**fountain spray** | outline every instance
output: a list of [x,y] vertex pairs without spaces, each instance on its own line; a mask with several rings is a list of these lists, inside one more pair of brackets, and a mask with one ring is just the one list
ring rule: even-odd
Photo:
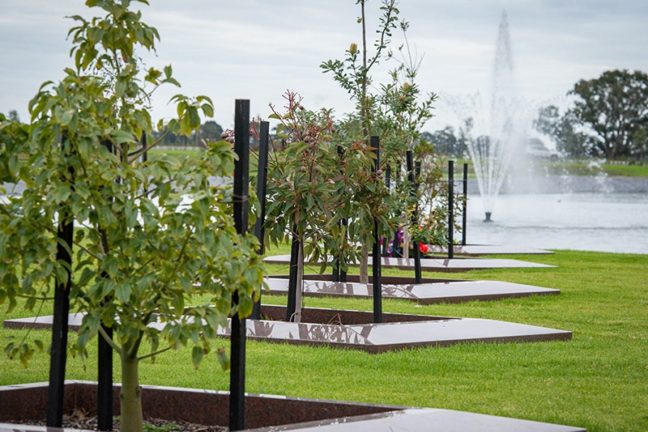
[[495,52],[490,103],[487,109],[489,118],[485,119],[488,125],[485,130],[481,131],[482,135],[475,137],[471,137],[467,140],[468,150],[474,166],[480,192],[483,199],[485,216],[484,222],[492,222],[492,214],[496,199],[508,174],[514,156],[519,153],[526,140],[525,131],[518,120],[519,102],[515,99],[514,71],[507,14],[504,10],[499,26]]

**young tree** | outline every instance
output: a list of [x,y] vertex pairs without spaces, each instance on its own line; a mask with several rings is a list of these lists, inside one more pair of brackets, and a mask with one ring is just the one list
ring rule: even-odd
[[[357,0],[356,4],[360,6],[360,16],[357,21],[361,26],[361,34],[362,40],[360,49],[357,43],[351,43],[349,48],[345,53],[345,60],[326,60],[320,66],[324,73],[331,73],[334,79],[349,95],[356,105],[356,116],[360,123],[360,130],[361,134],[358,138],[364,141],[368,148],[370,136],[375,134],[374,127],[376,96],[371,94],[369,90],[372,80],[372,71],[385,57],[389,57],[388,48],[392,35],[393,30],[397,28],[399,11],[396,0],[383,0],[380,9],[379,25],[376,31],[378,35],[373,44],[373,50],[371,54],[367,41],[366,6],[367,0]],[[360,265],[360,282],[368,282],[368,257],[369,249],[367,244],[362,244],[362,258]],[[371,228],[374,219],[358,221],[358,229]]]
[[[296,241],[299,246],[297,268],[297,289],[296,310],[292,320],[300,320],[300,300],[304,262],[307,257],[315,261],[322,260],[321,272],[326,269],[329,257],[346,272],[348,262],[357,261],[361,255],[361,245],[370,243],[372,231],[365,229],[358,221],[376,217],[383,226],[387,225],[386,217],[388,208],[385,203],[388,195],[383,183],[370,169],[375,159],[375,154],[362,139],[358,140],[355,128],[359,127],[358,122],[351,120],[334,124],[329,110],[311,111],[304,108],[300,95],[288,91],[285,96],[287,104],[281,112],[272,107],[273,113],[271,117],[280,121],[276,136],[287,144],[286,150],[273,152],[268,181],[268,204],[266,216],[267,233],[273,242]],[[350,222],[344,225],[343,220]]]
[[[71,29],[73,67],[67,68],[61,82],[45,82],[29,105],[31,124],[25,129],[3,119],[0,132],[12,135],[0,153],[0,167],[8,166],[9,181],[24,181],[25,189],[21,196],[10,196],[0,206],[0,300],[13,308],[23,298],[28,309],[50,300],[53,281],[71,279],[70,308],[85,315],[73,350],[84,356],[89,340],[99,333],[115,351],[121,360],[121,426],[123,431],[142,431],[142,413],[138,372],[141,360],[150,359],[165,351],[190,344],[195,367],[212,348],[214,336],[230,314],[248,315],[262,284],[262,260],[256,255],[257,241],[252,235],[238,236],[233,223],[231,187],[210,185],[211,176],[231,176],[235,156],[228,142],[209,143],[197,164],[183,165],[167,158],[138,162],[144,149],[139,138],[147,136],[148,149],[158,144],[162,137],[153,140],[150,110],[151,96],[162,84],[178,85],[170,67],[144,69],[136,49],[154,50],[158,32],[141,21],[141,12],[132,9],[131,0],[86,0],[88,6],[102,9],[105,15],[88,20],[74,15],[77,25]],[[211,117],[213,109],[209,98],[175,95],[178,117],[157,129],[188,135],[201,126],[200,112]],[[57,229],[73,220],[77,228],[71,243],[57,241]],[[26,361],[33,350],[26,344],[9,345],[7,352]],[[57,249],[61,248],[74,256],[71,268],[58,258]],[[224,351],[219,350],[219,357],[225,364]],[[231,305],[235,292],[239,303]]]
[[327,235],[328,223],[331,217],[335,186],[333,178],[337,171],[337,152],[332,140],[333,122],[329,111],[323,110],[316,112],[305,109],[302,104],[302,98],[296,93],[287,91],[284,97],[287,103],[282,113],[271,105],[273,113],[270,117],[280,121],[277,127],[277,137],[285,142],[287,146],[285,150],[272,153],[268,174],[268,205],[266,211],[266,232],[272,242],[279,243],[288,241],[297,242],[298,246],[296,309],[290,320],[300,321],[301,291],[305,256],[317,261],[321,257],[326,257],[324,240]]
[[[424,198],[437,196],[440,189],[441,170],[433,148],[421,139],[421,131],[426,122],[433,117],[433,105],[438,96],[433,93],[424,94],[416,81],[422,60],[410,45],[407,35],[409,24],[401,20],[400,25],[404,42],[398,47],[399,64],[390,74],[391,81],[380,86],[381,90],[378,100],[376,124],[384,143],[384,159],[387,165],[395,167],[397,172],[400,170],[407,151],[413,151],[421,164],[421,170],[414,182],[421,186],[412,191],[415,186],[408,181],[399,184],[394,191],[396,207],[392,210],[400,219],[400,225],[409,228],[404,230],[403,247],[403,256],[408,258],[411,235],[422,225],[422,212],[418,211],[419,202]],[[432,225],[441,221],[426,221]],[[428,206],[439,205],[429,201]],[[402,203],[408,203],[404,209]]]

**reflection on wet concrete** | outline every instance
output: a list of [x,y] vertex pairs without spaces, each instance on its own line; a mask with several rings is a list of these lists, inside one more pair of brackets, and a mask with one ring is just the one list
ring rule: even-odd
[[[568,331],[493,320],[466,318],[444,318],[413,315],[397,315],[398,322],[385,313],[385,323],[376,324],[366,321],[361,324],[328,324],[331,318],[338,314],[341,320],[357,321],[358,316],[367,318],[371,314],[366,312],[342,311],[311,308],[311,316],[319,316],[325,318],[319,322],[304,322],[298,323],[281,321],[259,320],[247,320],[247,334],[250,339],[300,344],[321,345],[358,349],[373,353],[423,346],[443,346],[468,342],[523,342],[553,340],[569,340],[572,333]],[[51,327],[52,316],[7,320],[3,323],[6,327],[21,328],[36,326],[43,328]],[[69,314],[69,325],[71,329],[78,329],[83,318],[82,314]],[[222,336],[229,336],[229,328],[221,328],[217,333]],[[160,329],[167,324],[159,322],[150,325]],[[286,313],[279,306],[272,306],[276,313]]]
[[[456,258],[452,259],[432,258],[421,258],[421,268],[424,270],[446,272],[452,272],[473,270],[480,269],[521,268],[552,268],[556,266],[518,260],[498,258]],[[389,257],[382,257],[382,266],[386,268],[414,269],[414,259],[410,259]],[[290,255],[277,255],[264,258],[265,262],[276,264],[289,264],[290,260]],[[368,261],[368,265],[373,265],[371,256]]]
[[362,432],[366,431],[383,432],[469,432],[486,431],[509,432],[586,432],[583,428],[502,417],[451,410],[430,408],[422,409],[411,408],[403,410],[337,419],[331,419],[303,424],[289,425],[276,427],[255,429],[248,432],[292,431],[343,432]]
[[[535,295],[544,295],[559,294],[559,290],[514,283],[497,281],[440,281],[431,283],[413,284],[382,284],[382,294],[384,298],[404,299],[414,301],[423,304],[480,300],[488,300]],[[372,296],[372,285],[352,282],[336,282],[317,280],[305,280],[303,289],[304,295],[321,296],[356,297],[367,298]],[[288,290],[288,280],[284,278],[265,278],[271,294],[286,294]]]
[[[521,246],[497,245],[468,244],[464,246],[458,245],[454,246],[453,250],[456,255],[468,255],[472,256],[487,255],[515,255],[519,254],[530,255],[536,255],[553,254],[553,252],[547,250]],[[428,245],[430,251],[435,254],[440,254],[447,253],[448,248],[444,246]]]

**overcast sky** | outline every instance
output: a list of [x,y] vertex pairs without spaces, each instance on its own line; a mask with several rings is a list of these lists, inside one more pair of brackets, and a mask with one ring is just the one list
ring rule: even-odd
[[[503,10],[508,13],[517,88],[522,97],[536,102],[549,101],[565,104],[564,95],[578,79],[595,77],[608,68],[648,69],[648,0],[400,0],[401,16],[410,22],[409,40],[424,57],[419,82],[422,88],[446,96],[489,92],[498,24]],[[329,76],[320,72],[319,65],[323,60],[342,57],[349,44],[360,40],[355,0],[182,0],[151,0],[152,6],[143,8],[145,22],[158,28],[161,38],[156,56],[147,59],[151,65],[162,66],[171,63],[184,93],[190,95],[205,94],[213,98],[216,108],[215,119],[226,127],[232,124],[234,98],[251,98],[253,114],[269,115],[268,102],[281,105],[281,94],[287,89],[301,92],[307,108],[332,107],[338,113],[348,112],[352,107],[346,95]],[[63,68],[71,64],[66,33],[72,22],[64,16],[89,13],[81,0],[0,0],[0,113],[16,109],[24,120],[27,116],[27,103],[43,81],[61,79]],[[154,110],[155,118],[173,115],[167,98],[177,91],[171,90],[158,96]],[[451,118],[440,102],[438,116],[427,125],[428,131],[443,127]],[[378,0],[368,0],[369,28],[375,28]]]

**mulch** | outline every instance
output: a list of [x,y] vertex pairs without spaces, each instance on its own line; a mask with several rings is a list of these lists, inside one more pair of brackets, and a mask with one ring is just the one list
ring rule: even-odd
[[[228,432],[228,427],[209,425],[203,425],[180,421],[171,421],[162,419],[148,418],[144,420],[144,432]],[[97,417],[87,414],[81,410],[76,410],[70,415],[65,415],[63,419],[63,426],[67,428],[91,430],[97,430]],[[113,423],[113,432],[120,432],[119,418],[115,417]],[[29,422],[30,425],[43,426],[47,426],[44,420],[37,421]],[[26,424],[26,421],[10,421],[7,423],[22,424]]]

